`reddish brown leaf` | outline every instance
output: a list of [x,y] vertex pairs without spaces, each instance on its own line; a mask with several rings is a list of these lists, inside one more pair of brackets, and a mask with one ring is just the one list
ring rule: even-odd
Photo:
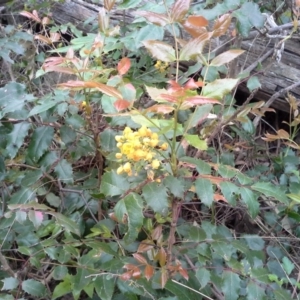
[[145,277],[148,281],[153,277],[155,269],[154,271],[154,267],[148,264],[147,264],[145,268],[144,274],[145,272]]
[[142,264],[146,264],[146,266],[148,262],[147,261],[141,254],[135,253],[134,252],[133,256],[136,260]]
[[61,37],[60,33],[56,32],[51,32],[50,34],[50,38],[53,43],[56,42],[58,42],[59,41]]
[[220,194],[216,193],[214,195],[214,200],[218,202],[219,201],[223,201],[228,203],[228,202],[224,196]]
[[193,37],[195,38],[201,35],[202,34],[207,32],[206,26],[208,25],[208,22],[204,17],[200,16],[189,16],[185,21],[183,24],[183,26],[188,33]]
[[184,279],[188,280],[189,278],[188,274],[186,269],[183,269],[181,266],[179,269],[179,272]]
[[123,99],[119,99],[114,102],[114,106],[117,110],[118,112],[126,109],[131,106],[131,102],[128,101]]
[[141,242],[137,250],[138,253],[143,253],[154,248],[154,242],[151,240],[145,240]]
[[161,94],[160,96],[165,100],[172,103],[177,103],[178,101],[177,97],[171,95],[165,94]]
[[156,256],[156,258],[159,262],[160,266],[162,267],[166,265],[166,253],[163,247],[161,247],[158,252]]
[[118,66],[118,71],[119,75],[123,75],[127,73],[130,68],[130,59],[128,57],[124,57],[119,61]]
[[155,241],[159,240],[161,238],[162,232],[162,226],[161,224],[157,226],[153,231],[151,235],[152,239]]
[[196,176],[199,177],[207,179],[211,181],[211,183],[215,184],[219,186],[221,184],[219,183],[225,182],[228,180],[224,178],[223,178],[210,175],[206,175],[203,174]]
[[188,11],[190,6],[190,0],[176,0],[173,6],[170,14],[173,22],[182,22]]
[[26,11],[22,11],[21,13],[20,11],[20,15],[21,15],[33,20],[38,23],[41,23],[41,20],[38,16],[36,11],[32,11],[34,12],[32,13]]
[[67,67],[55,66],[49,66],[47,67],[43,67],[44,71],[49,72],[57,72],[67,74],[75,74],[78,72],[72,69]]
[[152,106],[145,110],[148,112],[154,112],[160,114],[160,113],[163,114],[167,114],[173,111],[174,109],[175,108],[169,105],[159,104],[157,104]]
[[137,267],[133,270],[132,277],[135,279],[140,279],[141,275],[141,270]]
[[125,281],[129,280],[132,276],[132,271],[128,271],[128,272],[123,273],[119,278],[124,281]]
[[221,104],[220,101],[210,98],[202,96],[198,95],[200,96],[194,96],[186,98],[183,103],[182,108],[185,109],[189,107],[192,107],[196,105],[211,104]]
[[34,38],[36,40],[38,40],[46,44],[51,45],[52,43],[51,39],[45,36],[38,34],[39,35],[35,35]]
[[203,87],[204,85],[205,84],[201,81],[197,81],[197,82],[192,78],[190,79],[189,79],[187,83],[186,83],[184,87],[187,89],[196,89],[200,87]]
[[152,12],[144,11],[139,11],[134,13],[136,14],[143,17],[149,21],[150,22],[156,25],[160,26],[164,26],[168,24],[169,22],[168,18],[166,15]]
[[223,14],[219,19],[215,21],[213,28],[213,37],[217,37],[225,34],[228,28],[231,23],[232,15],[230,14]]

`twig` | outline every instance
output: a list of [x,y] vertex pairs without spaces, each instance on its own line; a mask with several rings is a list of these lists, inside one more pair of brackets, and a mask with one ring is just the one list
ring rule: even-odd
[[[274,94],[273,95],[269,100],[265,103],[264,108],[268,108],[269,107],[273,104],[275,100],[285,93],[299,86],[300,86],[300,81],[297,82],[287,87],[282,89]],[[263,116],[256,116],[253,122],[253,123],[256,128],[259,122],[262,117]]]
[[6,271],[15,278],[18,278],[17,273],[14,272],[10,266],[7,260],[4,255],[0,252],[0,260],[2,267],[3,270]]

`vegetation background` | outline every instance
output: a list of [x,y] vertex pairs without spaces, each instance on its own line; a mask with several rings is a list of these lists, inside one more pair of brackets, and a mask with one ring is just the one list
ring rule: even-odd
[[[297,136],[299,121],[297,99],[291,94],[285,94],[291,112],[284,127],[275,128],[270,125],[257,126],[265,112],[274,110],[264,106],[262,101],[251,102],[260,86],[259,78],[238,67],[236,63],[244,51],[239,49],[240,41],[254,31],[260,34],[268,35],[271,14],[276,25],[291,23],[290,30],[276,36],[274,61],[283,42],[298,35],[299,1],[248,1],[244,0],[206,1],[170,0],[146,2],[139,0],[106,0],[93,2],[102,6],[96,19],[85,20],[94,24],[92,32],[82,32],[73,24],[55,24],[51,17],[52,9],[58,1],[43,1],[27,0],[20,12],[13,2],[2,8],[3,22],[0,28],[1,85],[0,90],[0,238],[1,244],[0,299],[158,299],[162,300],[201,299],[299,299],[300,283],[299,251],[300,225],[300,180]],[[234,96],[241,82],[247,82],[249,97],[241,101]],[[128,24],[125,18],[115,19],[116,10],[134,15],[134,21]],[[262,73],[261,65],[257,63],[255,73]]]

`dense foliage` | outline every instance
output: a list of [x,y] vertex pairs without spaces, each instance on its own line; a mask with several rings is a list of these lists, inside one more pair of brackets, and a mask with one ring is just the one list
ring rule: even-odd
[[[253,27],[262,30],[265,20],[261,12],[270,9],[244,0],[234,1],[226,0],[214,5],[211,1],[191,5],[190,1],[184,0],[157,2],[127,1],[117,4],[113,0],[104,0],[97,22],[97,32],[85,34],[70,24],[56,25],[47,17],[41,17],[37,11],[24,11],[20,13],[41,30],[33,35],[9,24],[1,29],[0,54],[7,77],[2,74],[3,85],[0,89],[0,150],[1,208],[0,225],[1,299],[58,299],[69,294],[72,299],[229,299],[298,299],[300,289],[298,243],[300,233],[299,220],[300,184],[298,146],[293,140],[300,122],[294,97],[289,95],[294,120],[289,133],[283,129],[264,137],[270,144],[284,139],[278,153],[267,151],[268,144],[258,145],[255,141],[256,130],[251,117],[266,112],[261,103],[245,103],[241,108],[235,105],[235,91],[241,81],[246,81],[251,94],[260,86],[258,78],[247,73],[240,73],[231,78],[230,67],[243,52],[236,44],[240,37],[247,36]],[[123,10],[134,8],[135,21],[130,24],[113,24],[110,18],[116,8]],[[218,43],[231,36],[231,48],[220,52],[216,51]]]

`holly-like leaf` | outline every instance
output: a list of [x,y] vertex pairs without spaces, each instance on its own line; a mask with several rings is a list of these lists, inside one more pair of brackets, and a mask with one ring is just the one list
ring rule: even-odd
[[247,285],[247,299],[250,300],[256,300],[265,299],[265,288],[261,287],[259,283],[254,281],[251,281],[251,279]]
[[124,222],[128,224],[128,230],[124,238],[125,244],[129,244],[135,241],[143,224],[143,218],[144,220],[143,211],[143,200],[140,195],[134,193],[130,193],[125,197],[117,202],[114,210],[117,217],[119,221]]
[[73,172],[71,164],[65,159],[61,159],[54,169],[55,172],[59,179],[60,180],[65,183],[73,183]]
[[144,41],[143,43],[146,48],[151,54],[152,56],[161,61],[166,62],[172,62],[176,60],[175,51],[173,47],[168,44],[164,42],[153,40],[146,40],[148,41]]
[[186,123],[184,128],[185,132],[194,127],[204,122],[208,116],[213,107],[211,104],[204,104],[206,105],[197,106],[194,112],[192,113],[191,114],[187,122]]
[[257,199],[258,197],[249,189],[244,187],[240,187],[240,193],[242,201],[246,204],[250,214],[251,218],[255,218],[259,212],[259,203]]
[[198,279],[201,285],[201,288],[203,288],[207,285],[210,280],[210,273],[207,269],[203,268],[199,268],[198,270],[197,268],[196,275],[195,273],[197,279]]
[[119,99],[114,102],[114,106],[117,110],[119,112],[126,109],[131,106],[131,102],[128,101],[123,99]]
[[166,15],[153,12],[145,11],[138,11],[134,13],[145,18],[150,22],[154,24],[159,26],[163,26],[167,25],[169,21],[168,22],[168,18]]
[[209,40],[212,36],[212,33],[205,33],[196,38],[191,40],[185,45],[184,46],[180,52],[180,56],[179,59],[182,60],[187,60],[187,61],[191,60],[196,59],[198,55],[202,53],[205,45]]
[[269,197],[272,197],[276,199],[285,204],[289,204],[289,201],[286,195],[282,189],[282,188],[273,184],[269,182],[258,182],[251,186],[252,189],[262,193],[263,194]]
[[230,62],[236,58],[243,53],[244,53],[244,50],[232,49],[227,51],[226,51],[222,53],[213,59],[210,64],[212,66],[221,66]]
[[229,26],[231,23],[232,15],[230,14],[224,14],[215,21],[213,28],[213,35],[214,37],[218,37],[224,35],[229,27]]
[[174,4],[170,13],[170,15],[172,19],[173,22],[182,22],[187,13],[189,9],[191,0],[176,0]]
[[115,172],[106,172],[102,177],[100,189],[100,192],[107,196],[115,196],[120,195],[126,192],[129,188],[129,183],[126,177],[119,175]]
[[259,80],[257,76],[251,76],[247,82],[247,87],[249,90],[251,92],[256,89],[261,88],[261,82],[260,84]]
[[42,224],[43,220],[43,213],[39,211],[31,210],[28,213],[28,217],[33,224],[34,224],[35,228],[37,228]]
[[200,178],[196,180],[195,183],[196,192],[198,196],[202,203],[209,207],[212,205],[214,199],[214,195],[213,188],[211,181],[210,181],[206,179]]
[[37,161],[39,160],[44,153],[48,150],[54,134],[54,128],[49,126],[42,126],[35,129],[35,130],[30,141],[28,149],[28,155],[32,160]]
[[225,270],[222,275],[223,279],[223,281],[221,289],[225,296],[225,299],[235,300],[239,298],[239,292],[241,288],[240,285],[241,280],[239,276],[235,273],[234,272]]
[[207,144],[205,140],[201,140],[198,135],[192,135],[186,134],[184,137],[188,144],[200,150],[207,150]]
[[223,79],[218,79],[210,83],[203,87],[202,92],[204,97],[205,96],[211,98],[220,100],[234,88],[237,84],[239,80],[240,79],[234,79],[227,78]]
[[45,295],[46,289],[44,285],[40,282],[33,279],[29,279],[22,282],[22,290],[29,294],[36,297],[41,297]]
[[95,288],[96,292],[100,299],[107,300],[111,300],[114,292],[115,286],[116,281],[115,278],[108,278],[110,277],[103,275],[99,275],[101,276],[97,276],[95,280]]
[[10,157],[13,158],[17,155],[19,149],[22,145],[25,137],[26,137],[31,126],[30,123],[24,122],[20,122],[22,123],[15,124],[13,129],[12,132],[7,135],[7,143],[6,150]]
[[184,192],[185,190],[184,181],[175,177],[171,176],[167,176],[163,181],[164,187],[165,185],[174,196],[179,198],[183,197]]
[[155,211],[153,212],[161,213],[168,208],[168,198],[167,189],[163,186],[155,182],[152,182],[144,186],[143,191],[143,196],[148,205]]
[[47,111],[56,105],[58,104],[56,103],[58,102],[50,100],[52,101],[45,101],[38,105],[33,108],[29,113],[27,117],[29,118],[30,117],[34,115],[39,114],[43,112]]
[[121,59],[117,66],[117,69],[120,76],[121,74],[121,76],[126,74],[130,68],[131,64],[130,59],[126,57],[125,57]]
[[9,278],[5,278],[1,280],[3,283],[2,289],[0,290],[13,290],[18,286],[19,282],[17,278],[11,277],[7,277]]
[[72,290],[72,285],[68,275],[64,279],[64,281],[57,284],[53,292],[52,298],[50,299],[54,300],[58,298],[71,292]]

